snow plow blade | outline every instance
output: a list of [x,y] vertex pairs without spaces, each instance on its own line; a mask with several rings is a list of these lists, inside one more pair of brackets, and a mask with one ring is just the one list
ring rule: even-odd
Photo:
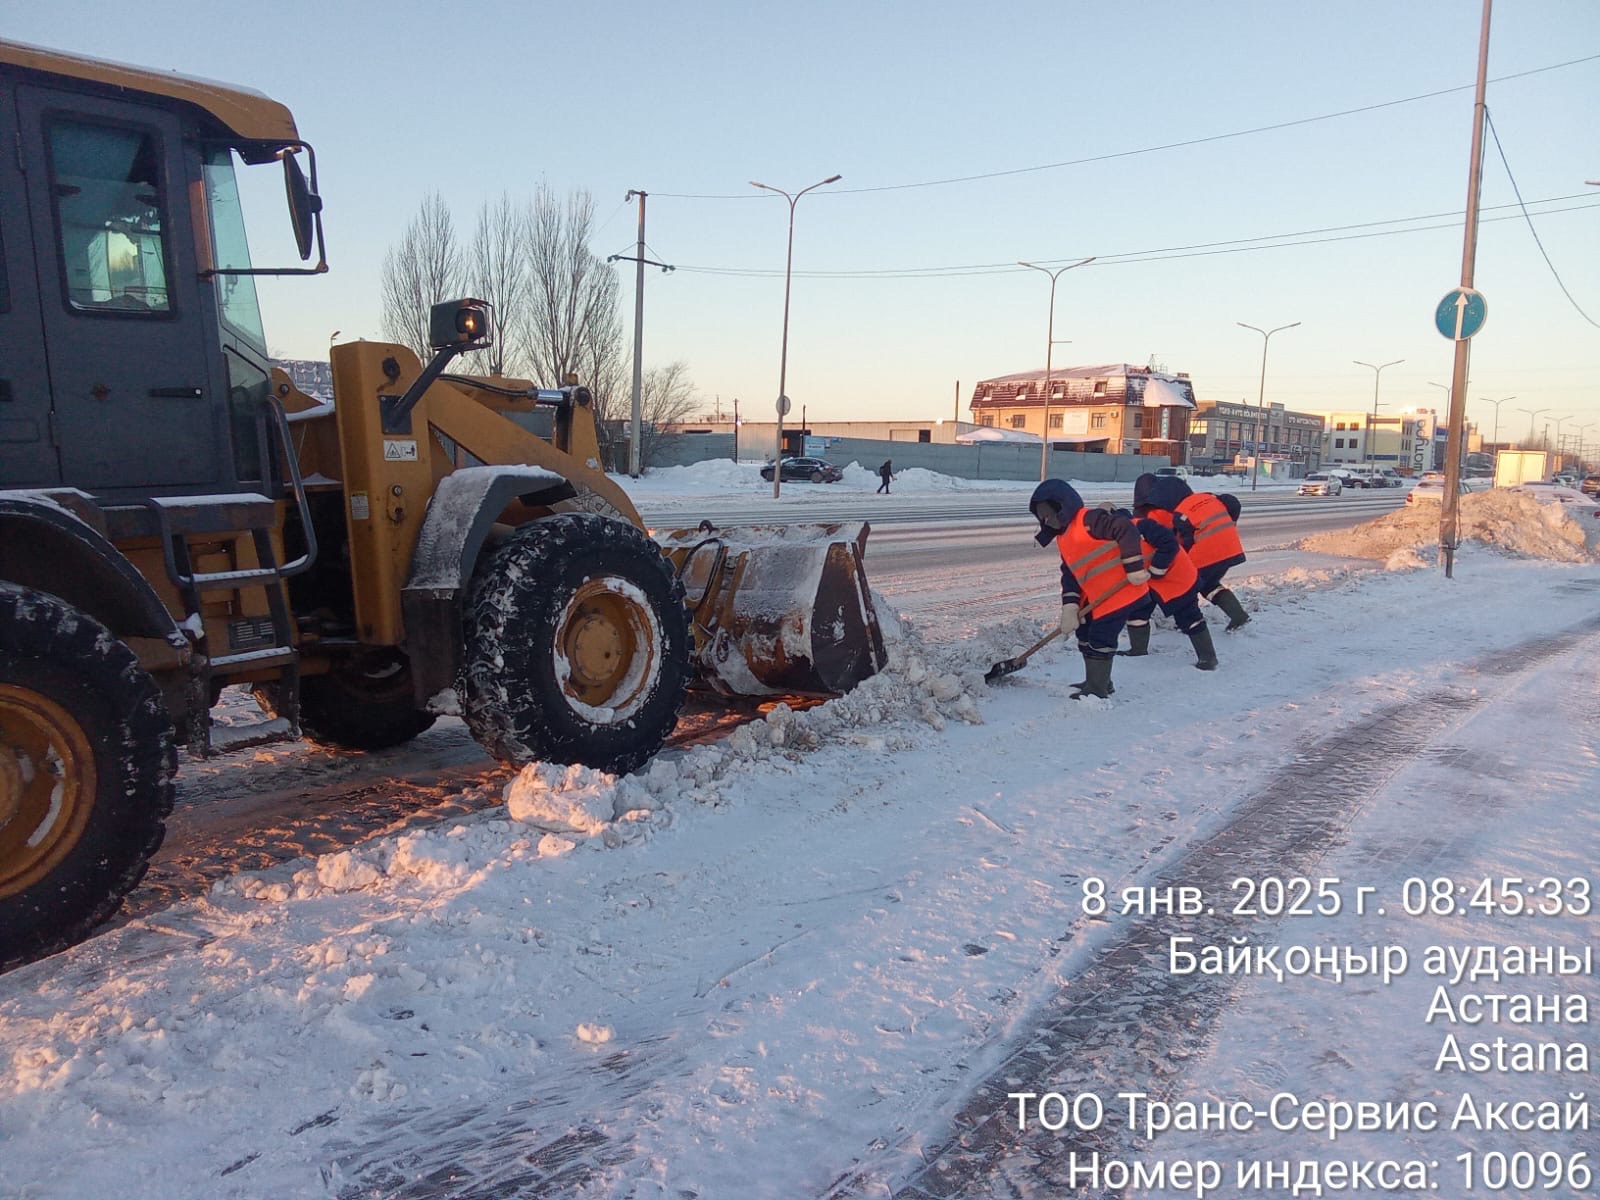
[[684,586],[695,637],[695,658],[699,685],[729,696],[830,696],[844,693],[882,669],[888,658],[865,576],[862,557],[870,527],[864,522],[806,525],[747,526],[719,529],[703,521],[700,528],[656,535]]

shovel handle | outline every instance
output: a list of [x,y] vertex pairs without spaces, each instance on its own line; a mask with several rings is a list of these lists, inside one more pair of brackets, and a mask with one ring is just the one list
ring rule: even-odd
[[997,662],[986,672],[985,680],[992,681],[1018,671],[1032,655],[1061,635],[1061,630],[1057,628],[1046,635],[1033,645],[1015,657]]
[[1012,660],[1020,665],[1045,646],[1062,634],[1059,628],[1053,630]]

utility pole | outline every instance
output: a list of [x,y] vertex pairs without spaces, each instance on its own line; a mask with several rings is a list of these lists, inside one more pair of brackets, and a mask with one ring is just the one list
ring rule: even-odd
[[[1461,474],[1470,338],[1456,337],[1455,342],[1446,452],[1444,497],[1441,504],[1440,547],[1447,578],[1453,578],[1453,557],[1457,542],[1459,509],[1458,492]],[[1460,288],[1471,289],[1474,276],[1482,170],[1482,156],[1486,106],[1486,86],[1492,0],[1483,0],[1472,131],[1467,202],[1465,217]]]
[[736,464],[739,460],[739,450],[738,446],[739,428],[738,397],[733,398],[733,460]]
[[642,329],[644,306],[644,269],[647,264],[661,268],[664,273],[672,271],[674,267],[645,257],[646,192],[642,190],[629,190],[625,196],[625,202],[638,197],[638,225],[635,256],[611,255],[607,261],[631,261],[636,263],[636,299],[629,460],[629,475],[637,480],[641,473],[642,413]]
[[956,380],[954,388],[954,402],[953,419],[959,424],[960,416],[960,381]]

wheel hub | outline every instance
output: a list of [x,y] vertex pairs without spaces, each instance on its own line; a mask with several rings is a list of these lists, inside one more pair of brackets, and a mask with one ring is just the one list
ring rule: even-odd
[[47,876],[78,842],[87,824],[97,787],[94,753],[83,727],[63,707],[36,692],[9,685],[0,685],[0,897],[19,891]]
[[569,697],[587,706],[622,709],[647,685],[652,673],[647,668],[657,650],[648,609],[641,597],[617,589],[609,580],[590,580],[580,587],[567,607],[558,635],[558,651],[567,663],[563,688]]

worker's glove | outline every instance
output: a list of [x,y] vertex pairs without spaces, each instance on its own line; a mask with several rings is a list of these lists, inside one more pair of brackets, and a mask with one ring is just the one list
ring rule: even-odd
[[1136,586],[1148,584],[1152,574],[1147,570],[1143,569],[1139,569],[1126,574],[1127,582]]
[[1060,615],[1059,626],[1061,634],[1068,637],[1075,633],[1081,622],[1081,614],[1078,605],[1074,602],[1062,605]]

